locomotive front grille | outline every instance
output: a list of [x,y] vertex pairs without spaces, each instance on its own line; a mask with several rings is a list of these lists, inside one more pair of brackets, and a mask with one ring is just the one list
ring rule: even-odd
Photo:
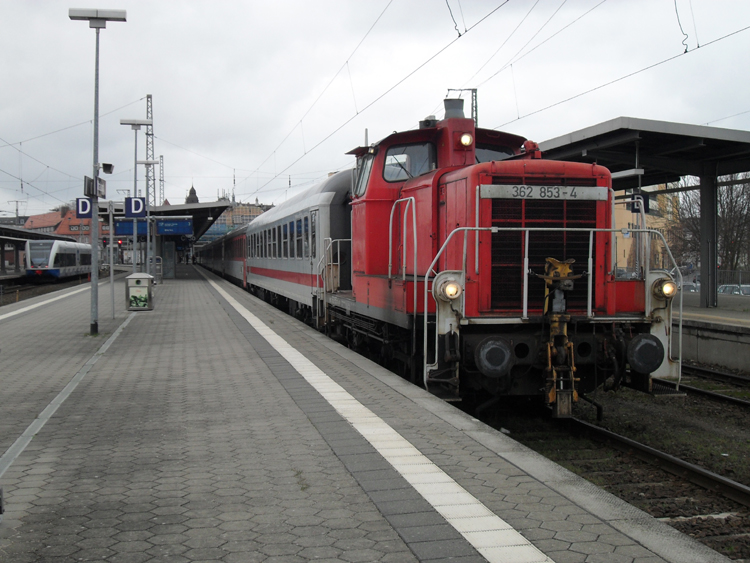
[[[492,227],[543,228],[561,229],[568,228],[596,228],[596,201],[505,199],[492,199]],[[523,300],[525,236],[524,231],[502,231],[492,234],[492,260],[491,309],[522,310]],[[589,250],[589,232],[560,231],[530,231],[529,236],[529,269],[536,274],[543,274],[546,258],[551,257],[562,261],[574,258],[573,274],[581,274],[587,269]],[[529,280],[528,307],[530,312],[542,312],[544,303],[545,281],[531,274]],[[568,311],[586,310],[588,285],[585,277],[576,281],[573,290],[566,293]]]

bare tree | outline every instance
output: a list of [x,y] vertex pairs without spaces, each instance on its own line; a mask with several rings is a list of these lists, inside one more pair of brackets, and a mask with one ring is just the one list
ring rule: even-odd
[[[750,173],[722,177],[720,181],[728,184],[718,186],[717,252],[720,268],[727,270],[736,270],[748,266],[750,235]],[[695,190],[681,192],[678,216],[678,224],[673,227],[674,253],[680,263],[697,263],[700,253],[700,192],[695,177],[682,178],[677,187],[696,186]]]

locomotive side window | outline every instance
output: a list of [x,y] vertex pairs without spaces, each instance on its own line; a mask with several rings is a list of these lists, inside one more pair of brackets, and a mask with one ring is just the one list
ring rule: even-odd
[[513,150],[509,147],[481,144],[477,144],[475,154],[476,162],[481,163],[493,161],[503,160],[514,154]]
[[386,154],[385,165],[383,172],[383,178],[388,182],[400,182],[427,173],[436,168],[436,158],[434,146],[430,143],[421,143],[417,144],[397,146],[389,148]]
[[360,169],[354,191],[354,196],[357,197],[364,195],[371,172],[374,156],[373,154],[368,154],[361,158],[358,168]]

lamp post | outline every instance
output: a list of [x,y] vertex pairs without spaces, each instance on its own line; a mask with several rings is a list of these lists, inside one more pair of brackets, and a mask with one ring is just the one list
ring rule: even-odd
[[[137,136],[141,126],[147,126],[152,125],[152,119],[120,119],[120,125],[130,125],[134,131],[135,143],[134,174],[134,197],[138,197],[137,180],[137,165],[139,162],[137,158]],[[133,244],[135,249],[135,243],[137,239],[137,219],[133,218]],[[136,273],[136,269],[135,250],[133,256],[133,273]]]
[[[150,274],[152,270],[150,262],[152,253],[151,238],[150,211],[149,196],[148,181],[146,184],[146,224],[147,228],[146,237],[146,273]],[[148,168],[148,167],[159,164],[159,160],[137,160],[136,163],[144,165]]]
[[106,28],[106,21],[126,22],[126,10],[73,9],[69,9],[69,19],[74,20],[85,20],[89,22],[89,27],[96,29],[95,82],[94,117],[93,166],[93,194],[91,198],[92,218],[91,234],[92,244],[91,307],[91,317],[90,332],[92,336],[98,334],[98,295],[99,261],[98,250],[99,236],[98,221],[99,171],[100,165],[98,155],[99,97],[99,35],[100,29]]

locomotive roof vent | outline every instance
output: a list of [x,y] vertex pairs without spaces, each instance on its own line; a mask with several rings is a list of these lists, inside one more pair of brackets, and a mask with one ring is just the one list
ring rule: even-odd
[[465,118],[464,111],[463,112],[464,100],[462,99],[444,99],[445,115],[445,119],[456,118]]

